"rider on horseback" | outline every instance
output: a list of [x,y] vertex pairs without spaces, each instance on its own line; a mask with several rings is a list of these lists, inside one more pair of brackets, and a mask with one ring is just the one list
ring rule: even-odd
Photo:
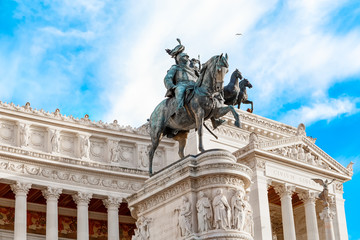
[[[199,70],[196,66],[197,63],[200,69],[200,60],[192,59],[190,63],[189,56],[183,52],[185,48],[181,43],[180,39],[176,40],[180,43],[173,50],[167,49],[166,50],[167,53],[174,58],[175,58],[176,64],[171,67],[168,71],[164,79],[164,83],[167,90],[165,97],[169,97],[170,98],[175,96],[177,104],[177,111],[184,107],[185,94],[187,89],[194,89],[195,83],[199,76]],[[214,129],[226,121],[224,120],[211,118],[212,124]]]
[[165,97],[175,97],[177,101],[177,110],[181,109],[184,105],[184,97],[186,89],[191,88],[195,85],[195,81],[199,78],[196,76],[195,69],[190,67],[189,57],[186,53],[182,53],[185,48],[181,43],[178,38],[179,45],[172,50],[167,49],[168,54],[172,56],[176,61],[176,65],[173,65],[168,71],[164,79],[164,83],[167,90]]

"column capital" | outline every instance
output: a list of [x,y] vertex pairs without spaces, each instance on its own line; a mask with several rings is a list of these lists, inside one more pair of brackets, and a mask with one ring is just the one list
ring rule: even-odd
[[11,189],[14,193],[16,195],[20,193],[22,193],[26,195],[28,194],[29,189],[30,189],[32,184],[30,183],[17,182],[14,184],[10,185]]
[[321,219],[322,220],[326,220],[330,219],[331,220],[335,217],[335,213],[334,212],[329,209],[331,208],[325,207],[321,213],[319,215]]
[[316,197],[318,196],[318,193],[307,190],[308,191],[302,191],[299,193],[298,194],[299,199],[303,201],[305,202],[303,203],[313,203],[313,205],[316,201]]
[[115,208],[119,208],[120,205],[122,201],[122,199],[123,198],[119,197],[108,196],[108,198],[103,200],[103,203],[107,209],[111,208],[111,207]]
[[73,199],[76,204],[84,204],[88,205],[92,197],[92,193],[80,192],[78,192],[72,195]]
[[280,195],[281,198],[285,196],[290,196],[290,198],[295,190],[295,186],[287,184],[277,184],[279,185],[275,185],[274,188],[275,192]]
[[61,193],[62,193],[62,189],[60,188],[47,187],[47,189],[43,189],[42,191],[42,195],[43,193],[44,198],[48,200],[49,198],[58,199]]

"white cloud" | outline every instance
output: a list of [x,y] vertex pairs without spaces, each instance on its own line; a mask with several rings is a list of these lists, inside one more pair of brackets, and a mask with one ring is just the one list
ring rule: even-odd
[[[112,121],[115,117],[121,123],[135,125],[143,124],[154,108],[163,98],[165,92],[163,78],[173,62],[165,52],[164,48],[173,48],[176,44],[175,38],[179,37],[182,41],[191,57],[196,57],[199,53],[203,62],[212,56],[224,52],[229,52],[230,71],[239,68],[255,87],[249,91],[249,99],[254,100],[256,113],[264,116],[280,110],[283,104],[290,102],[297,102],[306,98],[310,102],[321,102],[323,97],[327,98],[327,89],[335,83],[349,76],[360,73],[360,62],[356,60],[360,53],[360,30],[355,29],[344,35],[337,35],[332,31],[324,27],[331,17],[332,12],[345,2],[324,0],[316,3],[300,1],[283,2],[273,1],[238,1],[224,2],[210,1],[185,1],[180,4],[170,1],[156,1],[154,5],[139,2],[129,7],[137,9],[126,16],[124,23],[119,30],[119,34],[127,34],[119,41],[115,42],[111,49],[116,49],[107,60],[109,77],[118,84],[110,82],[105,92],[109,94],[110,109],[104,116],[105,120]],[[234,35],[239,32],[244,34],[240,37]],[[312,122],[317,120],[309,116]]]
[[355,104],[360,101],[360,99],[340,98],[342,99],[328,99],[323,102],[318,102],[313,104],[309,106],[304,106],[298,109],[294,109],[287,113],[285,117],[280,121],[294,126],[300,123],[304,123],[305,125],[309,125],[314,122],[321,120],[331,120],[344,114],[350,115],[355,113],[360,110]]

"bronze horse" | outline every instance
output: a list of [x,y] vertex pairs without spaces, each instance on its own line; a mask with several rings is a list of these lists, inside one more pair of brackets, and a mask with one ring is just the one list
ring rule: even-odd
[[239,79],[242,80],[243,78],[241,73],[237,68],[231,75],[229,84],[224,87],[224,92],[225,104],[228,105],[236,105],[237,99],[238,101],[238,97],[240,90],[239,83]]
[[238,110],[240,107],[241,103],[247,104],[251,104],[251,114],[253,111],[253,102],[249,100],[248,99],[247,90],[246,92],[246,87],[251,88],[252,88],[252,84],[247,80],[249,79],[244,79],[240,81],[239,86],[240,90],[236,103],[233,105],[238,105]]
[[[248,99],[247,90],[246,92],[246,87],[251,88],[253,88],[251,84],[247,79],[243,79],[241,72],[237,69],[232,73],[232,74],[228,85],[224,87],[224,94],[225,104],[230,105],[238,105],[238,110],[240,107],[241,103],[247,104],[251,104],[251,112],[253,112],[253,102],[249,100]],[[240,82],[238,81],[241,80]]]
[[224,105],[222,95],[224,77],[228,70],[227,53],[224,57],[222,53],[220,56],[215,56],[208,60],[202,67],[200,75],[190,96],[186,101],[185,108],[176,111],[177,105],[175,98],[168,98],[163,100],[154,110],[149,119],[150,127],[150,135],[152,144],[149,153],[149,174],[152,175],[152,165],[154,154],[163,136],[173,138],[179,142],[179,149],[178,153],[181,159],[184,157],[184,150],[188,132],[192,129],[196,129],[198,132],[199,144],[198,148],[202,153],[204,150],[202,138],[204,121],[210,118],[219,118],[227,113],[231,111],[235,119],[235,125],[240,127],[240,121],[238,115],[233,107]]

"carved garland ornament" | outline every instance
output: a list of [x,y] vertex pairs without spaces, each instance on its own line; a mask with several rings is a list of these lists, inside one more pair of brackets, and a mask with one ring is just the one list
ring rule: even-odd
[[61,180],[69,182],[70,185],[74,183],[95,186],[100,186],[108,188],[123,190],[136,191],[142,187],[142,183],[134,183],[130,181],[124,181],[113,179],[94,176],[82,174],[72,173],[68,171],[64,171],[42,167],[20,163],[14,163],[7,161],[0,160],[0,170],[5,170],[10,171],[16,173],[20,173],[25,175],[42,177],[48,179]]

